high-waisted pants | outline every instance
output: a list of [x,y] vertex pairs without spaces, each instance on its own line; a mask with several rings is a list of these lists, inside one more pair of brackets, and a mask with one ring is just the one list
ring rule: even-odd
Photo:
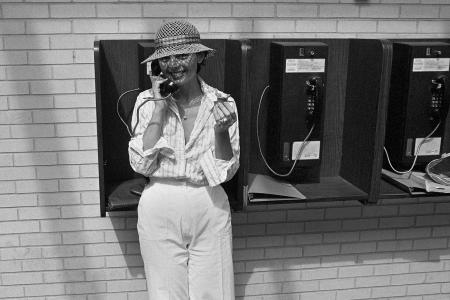
[[147,286],[150,300],[234,300],[234,280],[232,254],[231,214],[227,196],[222,187],[197,186],[182,181],[152,179],[150,183],[144,190],[138,206],[138,230],[141,253],[143,259],[147,281]]

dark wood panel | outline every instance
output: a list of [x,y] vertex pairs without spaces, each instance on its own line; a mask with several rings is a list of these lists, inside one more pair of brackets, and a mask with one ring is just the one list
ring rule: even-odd
[[[238,56],[240,57],[240,68],[226,73],[230,74],[241,73],[240,83],[234,83],[239,85],[240,89],[239,93],[240,97],[237,100],[239,112],[240,144],[241,153],[240,156],[240,167],[237,174],[237,198],[236,196],[237,201],[234,205],[233,209],[237,211],[243,210],[247,204],[248,196],[247,190],[248,182],[248,176],[250,165],[250,159],[255,155],[250,151],[251,145],[251,141],[250,137],[251,133],[251,111],[252,105],[251,101],[250,64],[250,55],[252,47],[250,40],[242,40],[238,42],[239,50],[233,46],[234,50],[229,52],[231,61]],[[227,76],[227,78],[233,78],[233,76]]]
[[380,184],[380,199],[390,199],[399,198],[422,197],[427,195],[427,193],[425,192],[415,192],[414,195],[411,194],[388,182],[384,179],[381,179]]
[[256,195],[249,201],[252,203],[267,203],[265,204],[274,203],[278,204],[281,203],[304,202],[336,201],[351,200],[363,201],[367,198],[367,194],[345,180],[341,177],[322,177],[320,183],[298,184],[294,185],[307,199],[285,199],[279,198],[276,200],[271,200],[275,197],[268,195]]
[[[245,138],[250,139],[250,146],[249,150],[250,156],[249,172],[263,174],[268,174],[263,162],[258,145],[257,136],[257,126],[259,130],[260,146],[264,156],[267,156],[266,151],[266,138],[265,134],[271,124],[267,123],[268,108],[269,106],[268,98],[269,93],[267,89],[264,95],[262,95],[264,90],[269,83],[269,71],[270,67],[269,63],[270,51],[270,40],[251,40],[251,49],[249,55],[249,65],[250,95],[251,110],[248,112],[250,119],[250,135]],[[258,105],[261,97],[263,96],[260,111],[258,125],[256,126]]]
[[245,42],[234,40],[227,40],[225,43],[226,54],[225,52],[225,66],[224,91],[232,95],[236,103],[238,114],[241,152],[240,161],[240,167],[235,176],[229,181],[222,185],[227,192],[232,210],[239,211],[243,208],[244,195],[243,186],[247,183],[243,182],[246,178],[245,174],[248,164],[248,152],[245,150],[247,146],[247,141],[244,137],[248,135],[248,129],[246,125],[246,115],[247,95],[246,62],[246,57]]
[[[99,41],[95,57],[96,80],[97,128],[98,134],[99,156],[99,174],[101,197],[101,215],[104,216],[108,207],[107,202],[107,197],[115,188],[118,182],[139,176],[131,170],[128,160],[128,154],[127,145],[130,137],[126,128],[119,119],[116,109],[118,99],[121,94],[127,91],[138,88],[139,67],[140,66],[137,54],[137,46],[135,42],[123,41]],[[134,104],[138,91],[136,92],[131,92],[122,98],[119,104],[119,112],[126,119]]]
[[367,193],[359,189],[341,177],[337,176],[338,177],[322,177],[320,183],[314,184],[303,184],[295,185],[297,189],[309,199],[318,200],[365,200],[367,197]]
[[[99,176],[100,203],[100,214],[103,218],[106,213],[105,189],[104,178],[103,155],[103,133],[101,128],[103,128],[102,115],[102,109],[96,109],[97,127],[98,154]],[[102,75],[101,50],[102,52],[100,41],[95,41],[94,44],[95,77],[96,99],[96,106],[97,108],[101,107],[102,92],[101,89]]]
[[370,197],[369,201],[374,201],[378,198],[382,159],[382,148],[384,141],[384,136],[388,98],[390,71],[392,56],[392,43],[378,40],[352,40],[350,44],[348,67],[346,102],[344,122],[343,149],[341,175],[360,189],[367,192]]
[[329,59],[328,74],[325,103],[323,156],[321,170],[321,176],[325,177],[330,176],[336,176],[340,174],[342,150],[342,139],[343,131],[346,90],[347,70],[349,40],[324,40],[329,46]]

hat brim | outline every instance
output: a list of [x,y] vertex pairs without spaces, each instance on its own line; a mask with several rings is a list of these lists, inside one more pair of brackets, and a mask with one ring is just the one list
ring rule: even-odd
[[199,43],[194,43],[190,44],[186,44],[170,46],[165,47],[157,49],[154,53],[149,56],[148,58],[141,62],[141,64],[158,59],[164,57],[172,55],[185,54],[205,52],[206,54],[205,58],[209,58],[215,54],[216,50],[205,46]]

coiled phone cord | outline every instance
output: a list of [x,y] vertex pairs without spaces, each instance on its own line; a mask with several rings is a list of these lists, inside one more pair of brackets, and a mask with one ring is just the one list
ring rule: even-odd
[[429,134],[420,142],[416,151],[414,160],[412,165],[409,170],[405,171],[400,171],[394,168],[390,160],[388,152],[386,148],[387,147],[383,147],[389,165],[394,172],[398,174],[406,174],[411,173],[413,169],[415,166],[420,150],[421,146],[425,143],[438,128],[441,123],[441,121],[439,121],[439,122],[431,132],[430,134]]
[[262,151],[261,146],[259,134],[259,120],[260,110],[261,104],[267,89],[269,88],[269,85],[267,85],[261,94],[259,102],[257,111],[256,124],[256,132],[259,151],[262,158],[267,168],[274,174],[281,177],[286,177],[290,175],[291,175],[297,162],[300,158],[303,151],[305,147],[309,141],[308,140],[313,131],[314,127],[314,123],[312,126],[309,132],[303,141],[301,146],[298,150],[296,155],[295,160],[288,173],[283,174],[279,173],[271,168],[268,163]]
[[132,130],[131,131],[128,125],[124,120],[121,115],[119,111],[119,105],[122,98],[122,97],[128,93],[135,91],[141,90],[140,88],[136,88],[134,89],[128,90],[124,92],[119,96],[117,101],[116,104],[116,112],[120,120],[125,126],[131,138],[133,136],[136,128],[139,123],[139,111],[142,106],[149,101],[160,101],[165,100],[172,95],[171,93],[168,95],[162,98],[152,99],[154,98],[149,98],[147,99],[138,106],[136,114],[137,118],[136,123]]
[[132,132],[130,131],[129,127],[125,121],[123,119],[119,111],[119,105],[122,97],[128,93],[135,91],[141,90],[139,89],[141,88],[136,88],[124,92],[119,96],[117,101],[116,102],[116,112],[120,120],[125,126],[130,136],[132,136]]

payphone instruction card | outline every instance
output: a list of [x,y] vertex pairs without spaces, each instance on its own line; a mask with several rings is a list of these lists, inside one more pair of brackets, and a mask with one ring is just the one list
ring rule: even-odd
[[267,200],[275,200],[280,197],[288,198],[303,199],[307,198],[291,184],[289,183],[278,180],[270,176],[259,174],[249,173],[249,186],[248,193],[255,194],[259,194],[272,195],[274,196]]
[[325,70],[325,59],[321,58],[309,59],[300,59],[288,58],[290,59],[286,59],[286,65],[285,67],[286,73],[323,73]]
[[415,148],[414,152],[416,155],[425,156],[433,156],[438,155],[440,154],[441,144],[441,138],[439,137],[435,137],[433,138],[416,138],[415,141]]
[[413,72],[440,72],[449,71],[450,62],[450,58],[415,58],[413,61]]

